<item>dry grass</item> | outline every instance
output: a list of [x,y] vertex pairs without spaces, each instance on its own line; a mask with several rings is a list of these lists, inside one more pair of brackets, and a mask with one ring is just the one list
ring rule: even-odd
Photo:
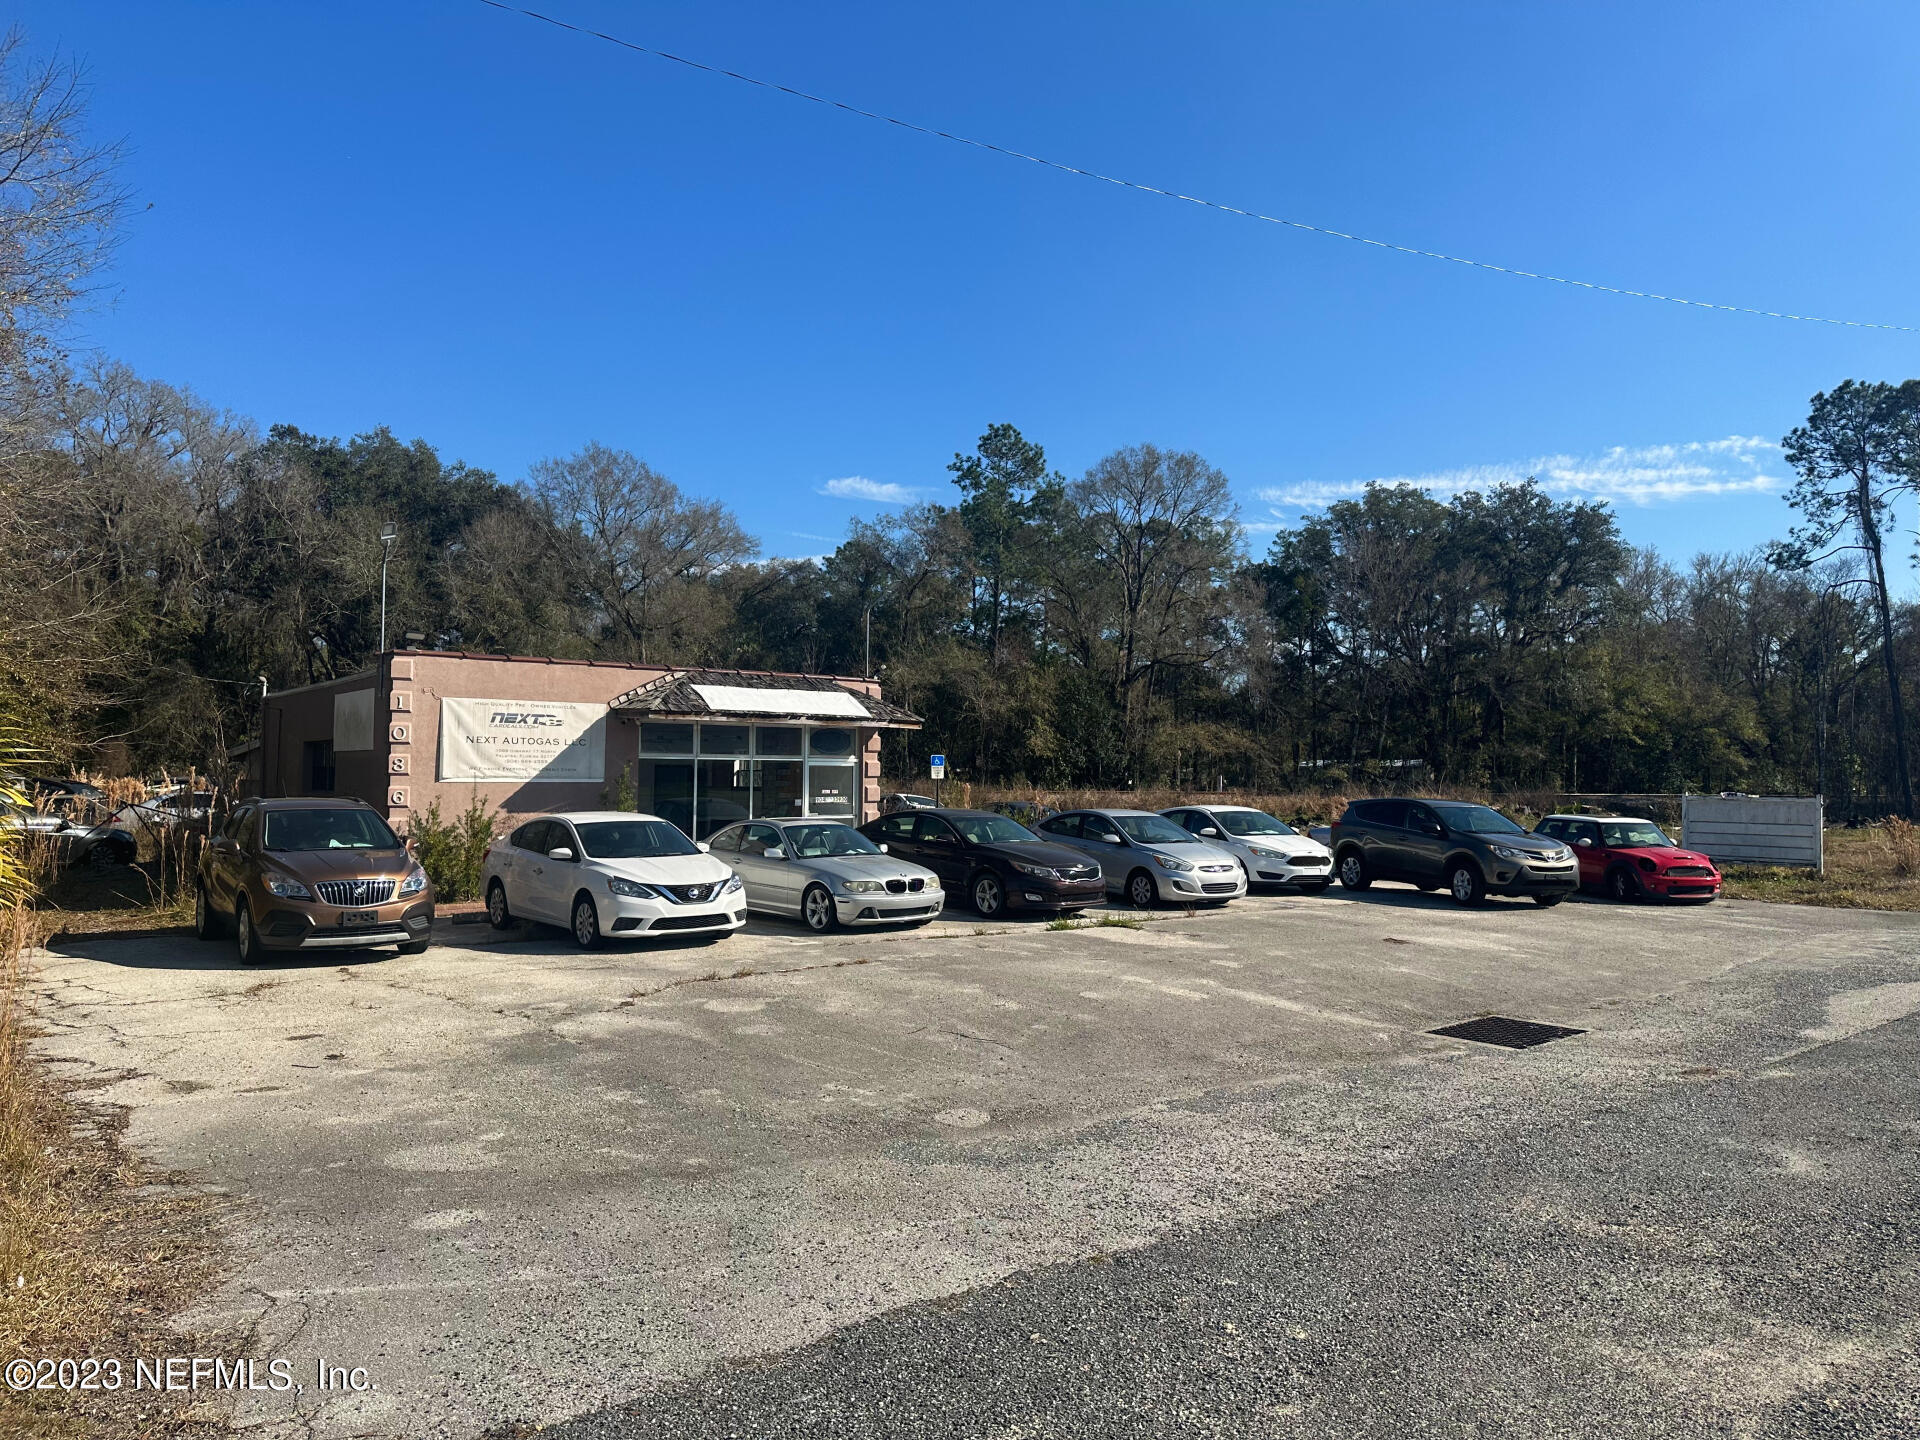
[[1920,839],[1911,823],[1895,820],[1880,826],[1851,829],[1831,826],[1825,834],[1826,872],[1780,867],[1727,867],[1723,893],[1725,897],[1842,908],[1920,910]]
[[[19,999],[32,918],[16,905],[0,913],[0,1357],[137,1357],[178,1353],[182,1342],[166,1331],[163,1320],[210,1279],[213,1254],[214,1202],[175,1177],[151,1174],[125,1155],[119,1144],[120,1113],[83,1105],[59,1091],[29,1052],[29,1032]],[[52,1391],[7,1396],[8,1433],[54,1440],[116,1440],[120,1437],[215,1435],[225,1427],[187,1407],[189,1397],[121,1394],[70,1395]]]

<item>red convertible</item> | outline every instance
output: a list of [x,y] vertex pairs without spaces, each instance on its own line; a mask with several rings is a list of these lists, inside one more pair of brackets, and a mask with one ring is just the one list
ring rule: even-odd
[[1536,833],[1568,843],[1577,858],[1581,888],[1602,890],[1620,900],[1647,899],[1711,901],[1720,894],[1722,876],[1708,856],[1677,846],[1652,820],[1615,816],[1552,815],[1539,822]]

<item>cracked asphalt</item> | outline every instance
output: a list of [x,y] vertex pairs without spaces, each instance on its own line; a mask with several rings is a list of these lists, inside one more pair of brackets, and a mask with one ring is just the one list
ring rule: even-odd
[[[226,948],[173,940],[88,941],[40,958],[42,1054],[129,1111],[128,1143],[235,1196],[229,1280],[177,1324],[186,1338],[368,1369],[368,1392],[237,1397],[232,1423],[259,1435],[461,1436],[559,1423],[565,1436],[735,1435],[1812,1436],[1917,1434],[1920,1213],[1920,917],[1723,902],[1702,910],[1499,903],[1476,913],[1385,886],[1360,897],[1253,897],[1222,912],[1071,933],[945,920],[930,930],[821,939],[769,922],[717,945],[574,953],[554,931],[471,945],[464,930],[421,957],[350,956],[239,970]],[[1588,1031],[1530,1051],[1493,1050],[1425,1032],[1489,1011]]]

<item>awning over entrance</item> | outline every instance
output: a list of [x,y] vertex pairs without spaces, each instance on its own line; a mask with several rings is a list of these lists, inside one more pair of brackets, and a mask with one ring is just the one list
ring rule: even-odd
[[733,670],[693,669],[670,672],[610,701],[610,711],[637,717],[720,720],[780,720],[851,723],[866,728],[919,729],[923,721],[913,713],[826,676],[779,675]]

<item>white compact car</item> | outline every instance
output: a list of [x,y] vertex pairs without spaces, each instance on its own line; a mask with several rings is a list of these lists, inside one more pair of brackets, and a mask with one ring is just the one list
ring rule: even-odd
[[1172,808],[1161,813],[1196,836],[1237,856],[1252,884],[1293,885],[1311,892],[1325,892],[1333,878],[1330,850],[1318,840],[1301,834],[1276,817],[1250,807],[1204,804]]
[[581,948],[591,948],[604,936],[704,933],[717,937],[741,928],[747,918],[743,884],[733,871],[663,818],[621,810],[546,815],[528,821],[486,851],[482,881],[489,922],[503,929],[519,917],[565,926]]

